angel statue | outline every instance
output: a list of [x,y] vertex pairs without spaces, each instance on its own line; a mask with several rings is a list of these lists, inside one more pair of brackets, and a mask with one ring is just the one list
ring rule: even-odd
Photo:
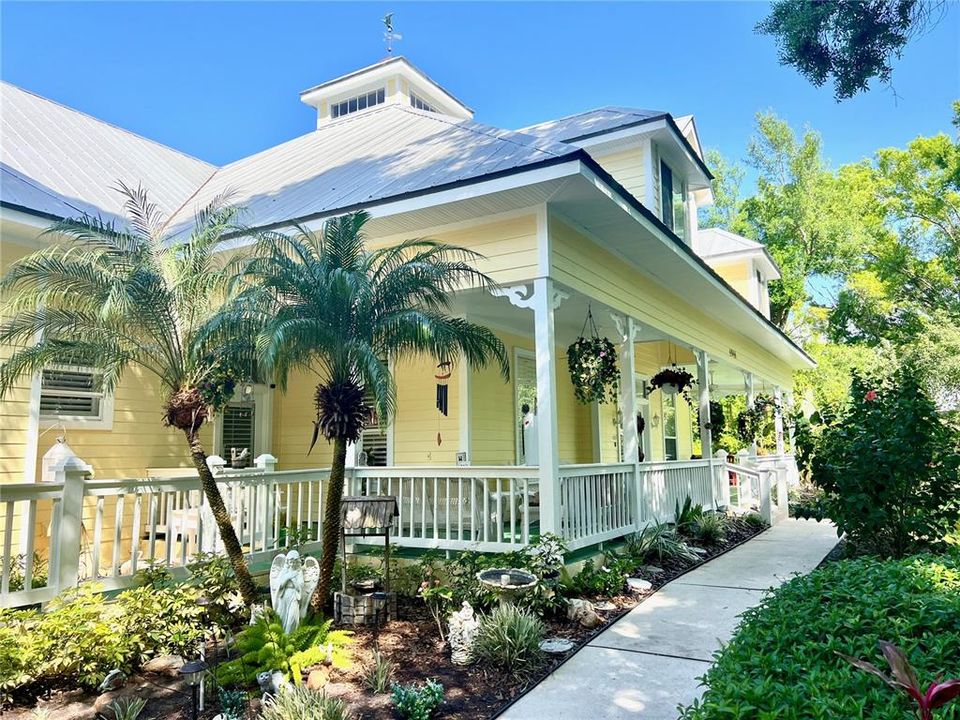
[[308,556],[302,559],[295,549],[286,554],[278,554],[273,561],[269,573],[272,605],[280,620],[285,632],[289,634],[295,630],[306,613],[310,599],[319,581],[320,567],[316,559]]

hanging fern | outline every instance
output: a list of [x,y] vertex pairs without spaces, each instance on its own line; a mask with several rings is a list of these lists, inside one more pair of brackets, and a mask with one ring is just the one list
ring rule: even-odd
[[685,369],[674,364],[671,367],[662,369],[650,379],[649,384],[652,389],[662,389],[671,386],[676,389],[676,393],[682,395],[688,404],[692,404],[692,400],[689,395],[689,390],[695,382],[693,375]]

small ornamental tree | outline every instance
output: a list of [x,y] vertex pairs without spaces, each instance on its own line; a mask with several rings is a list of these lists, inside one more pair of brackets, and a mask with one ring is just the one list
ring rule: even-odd
[[901,557],[919,546],[939,543],[960,519],[960,445],[957,434],[940,415],[921,384],[915,369],[905,364],[885,375],[870,379],[855,376],[851,385],[851,402],[844,414],[824,430],[812,463],[814,481],[827,492],[827,515],[837,523],[838,533],[846,532],[855,543],[873,552]]

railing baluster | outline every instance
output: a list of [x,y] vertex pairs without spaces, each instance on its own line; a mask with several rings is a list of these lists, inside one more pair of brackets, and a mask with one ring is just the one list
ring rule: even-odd
[[7,501],[6,506],[3,546],[3,560],[2,575],[0,575],[0,590],[3,594],[7,594],[9,590],[11,567],[13,561],[12,554],[12,546],[13,528],[16,502]]
[[115,577],[119,575],[120,555],[122,541],[123,519],[123,513],[125,494],[120,494],[116,496],[115,507],[115,522],[112,553],[111,577]]
[[95,579],[99,577],[99,568],[104,506],[104,497],[96,497],[96,504],[92,552],[91,553],[91,578]]

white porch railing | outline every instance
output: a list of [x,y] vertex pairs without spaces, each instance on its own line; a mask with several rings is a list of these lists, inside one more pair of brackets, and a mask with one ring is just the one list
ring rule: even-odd
[[[74,458],[58,470],[56,483],[0,485],[0,608],[47,602],[63,589],[94,579],[108,590],[130,586],[137,571],[154,562],[180,573],[196,553],[222,550],[219,535],[196,476],[90,481],[85,464]],[[558,480],[560,514],[554,523],[572,550],[625,536],[654,521],[670,521],[687,496],[707,508],[730,505],[732,480],[740,493],[733,504],[745,509],[755,505],[772,522],[785,515],[788,470],[782,462],[759,468],[750,457],[733,464],[720,457],[711,460],[560,466]],[[345,494],[395,496],[399,506],[390,540],[401,546],[453,550],[506,551],[535,542],[542,530],[538,467],[479,467],[358,468],[347,470]],[[251,562],[268,559],[278,550],[295,543],[310,552],[321,547],[323,507],[328,489],[328,469],[273,471],[274,457],[262,456],[256,469],[231,472],[217,478],[243,550]]]
[[635,476],[635,465],[628,463],[615,464],[597,464],[560,466],[560,489],[561,518],[559,527],[571,550],[619,537],[634,531],[637,527]]

